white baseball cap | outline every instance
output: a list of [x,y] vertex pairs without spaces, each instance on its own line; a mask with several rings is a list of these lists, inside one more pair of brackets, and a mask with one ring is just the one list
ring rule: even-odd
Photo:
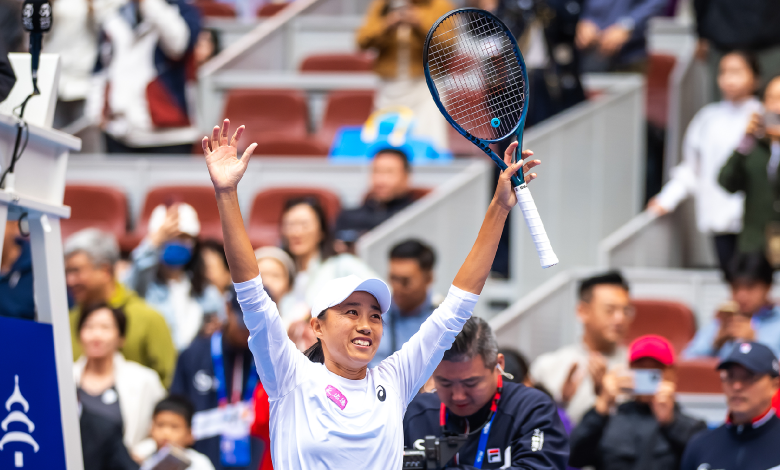
[[312,303],[312,316],[315,317],[329,308],[333,307],[342,303],[354,292],[366,292],[374,296],[378,302],[381,310],[383,314],[387,312],[390,307],[391,301],[391,296],[390,289],[384,281],[376,278],[362,279],[354,274],[350,276],[334,279],[326,283],[320,291],[315,297]]
[[[178,203],[179,227],[179,231],[192,237],[197,238],[200,232],[201,227],[197,213],[191,205],[184,203]],[[166,206],[161,204],[154,208],[150,216],[148,227],[149,232],[155,232],[161,227],[165,220],[167,210]]]

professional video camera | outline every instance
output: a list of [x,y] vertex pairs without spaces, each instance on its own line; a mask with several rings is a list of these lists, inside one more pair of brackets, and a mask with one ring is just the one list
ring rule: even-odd
[[467,433],[460,435],[450,435],[439,438],[434,436],[426,436],[424,442],[424,450],[414,450],[404,449],[403,454],[403,469],[441,470],[447,464],[465,443],[469,436]]

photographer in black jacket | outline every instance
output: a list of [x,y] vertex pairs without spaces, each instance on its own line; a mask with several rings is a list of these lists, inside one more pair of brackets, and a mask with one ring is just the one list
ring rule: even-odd
[[435,393],[420,393],[409,405],[404,418],[404,439],[406,448],[420,450],[425,436],[442,436],[444,431],[455,434],[471,433],[469,438],[446,468],[475,469],[504,469],[564,470],[568,459],[568,440],[554,403],[551,398],[538,390],[503,380],[504,355],[499,354],[496,339],[488,324],[480,317],[472,317],[466,323],[433,375],[436,388]]

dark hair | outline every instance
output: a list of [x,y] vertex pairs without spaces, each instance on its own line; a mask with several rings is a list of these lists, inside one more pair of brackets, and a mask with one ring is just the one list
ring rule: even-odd
[[721,61],[726,55],[736,55],[743,59],[748,66],[751,71],[757,80],[760,76],[760,69],[759,62],[756,55],[752,52],[747,50],[742,50],[738,49],[736,50],[732,50],[728,52],[721,57]]
[[585,279],[580,283],[579,290],[579,299],[584,302],[589,302],[592,298],[593,289],[599,285],[611,285],[623,288],[627,293],[629,290],[629,285],[628,283],[619,271],[610,271],[605,273]]
[[[183,266],[183,270],[189,277],[191,285],[191,296],[198,297],[202,295],[209,283],[206,274],[206,268],[201,255],[201,251],[204,243],[195,238],[191,257],[189,262]],[[167,283],[163,273],[164,266],[161,262],[157,268],[155,282],[163,285]]]
[[411,169],[410,161],[408,155],[403,151],[397,148],[386,147],[379,150],[374,154],[374,158],[381,154],[387,154],[394,155],[400,159],[403,163],[404,168],[405,172],[410,173]]
[[497,363],[498,346],[497,341],[488,323],[483,318],[471,316],[465,323],[462,330],[456,337],[450,349],[444,353],[443,360],[454,362],[463,362],[472,359],[477,356],[481,357],[485,365],[488,369],[494,368]]
[[78,320],[77,331],[81,331],[88,317],[99,310],[107,309],[111,312],[114,318],[120,337],[124,338],[126,333],[126,325],[127,323],[126,316],[122,308],[113,308],[104,303],[96,303],[84,307]]
[[229,270],[229,267],[224,249],[224,245],[218,241],[213,239],[207,239],[202,242],[200,248],[202,256],[202,250],[211,250],[219,255],[224,264],[225,268]]
[[181,416],[186,422],[188,427],[192,427],[192,421],[195,410],[193,405],[189,399],[180,395],[170,395],[157,403],[153,411],[153,417],[156,417],[159,413],[167,411]]
[[[318,220],[319,227],[322,234],[322,239],[319,245],[321,260],[325,260],[334,254],[331,233],[325,211],[317,198],[309,196],[305,197],[293,198],[286,201],[282,213],[282,217],[294,207],[301,205],[309,206],[314,212]],[[286,240],[283,239],[283,248],[291,257],[295,258],[289,250]]]
[[505,361],[504,370],[515,377],[512,379],[506,379],[515,383],[523,383],[529,372],[529,364],[526,358],[520,353],[512,349],[506,348],[498,349],[498,353],[503,354]]
[[402,242],[394,246],[390,252],[390,259],[412,259],[416,260],[423,271],[432,271],[436,260],[434,251],[430,246],[416,239],[411,239]]
[[733,257],[728,266],[726,273],[726,280],[731,284],[739,281],[756,282],[760,282],[771,286],[773,282],[773,269],[762,252],[755,252],[753,253],[739,253]]

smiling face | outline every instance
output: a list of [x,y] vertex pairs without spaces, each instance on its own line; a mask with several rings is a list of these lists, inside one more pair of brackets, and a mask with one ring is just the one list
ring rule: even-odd
[[380,343],[383,331],[382,314],[378,301],[371,293],[357,291],[351,294],[344,302],[327,310],[324,315],[311,319],[311,325],[317,337],[321,340],[326,362],[332,362],[338,367],[350,370],[358,370],[365,367],[373,358]]
[[106,308],[102,308],[91,313],[80,328],[79,337],[85,357],[89,359],[96,358],[103,358],[111,356],[122,347],[123,341],[117,322],[112,312]]

